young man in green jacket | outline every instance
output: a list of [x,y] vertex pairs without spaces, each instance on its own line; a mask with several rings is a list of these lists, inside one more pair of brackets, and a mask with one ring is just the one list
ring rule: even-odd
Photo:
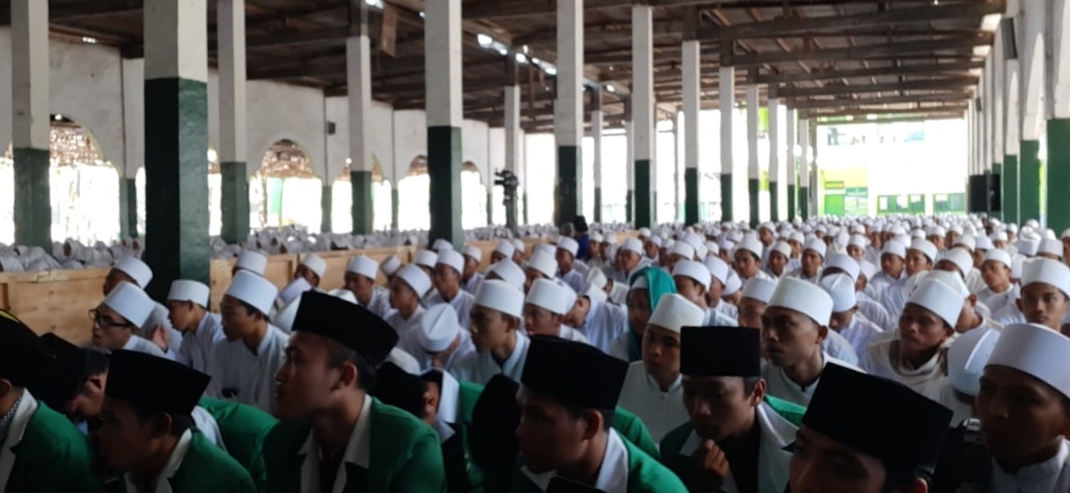
[[208,491],[224,493],[254,493],[256,489],[247,471],[225,452],[207,441],[200,432],[192,428],[193,420],[191,414],[208,383],[209,377],[176,362],[139,352],[120,350],[112,353],[102,412],[102,422],[98,433],[101,453],[108,468],[126,471],[120,483],[125,493],[198,493]]
[[407,412],[381,403],[366,392],[375,387],[376,369],[387,357],[398,340],[397,333],[382,319],[360,306],[324,293],[306,292],[302,296],[286,352],[286,360],[277,373],[276,414],[281,420],[265,439],[264,452],[268,475],[266,491],[283,493],[355,490],[373,492],[445,492],[446,483],[438,437],[432,429]]
[[687,490],[674,474],[640,449],[621,437],[611,426],[615,407],[627,369],[627,363],[608,355],[591,346],[554,337],[535,336],[532,341],[517,397],[522,417],[516,432],[523,465],[515,471],[510,490],[515,493],[543,492],[552,478],[559,476],[606,491],[636,493],[683,493]]
[[65,418],[35,398],[27,388],[36,373],[54,362],[54,356],[46,344],[29,328],[10,313],[0,310],[0,491],[15,492],[99,492],[103,486],[92,473],[91,461],[85,437]]
[[198,402],[198,406],[207,411],[216,422],[222,444],[228,454],[248,471],[259,491],[265,487],[267,473],[262,452],[264,440],[277,421],[273,416],[253,406],[227,401],[203,397]]

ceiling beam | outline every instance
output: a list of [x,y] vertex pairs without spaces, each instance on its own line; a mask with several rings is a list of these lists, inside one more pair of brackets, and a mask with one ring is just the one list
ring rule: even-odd
[[818,96],[832,96],[887,92],[899,92],[917,90],[927,90],[931,91],[944,90],[958,91],[977,84],[979,77],[967,75],[968,76],[949,77],[931,80],[884,83],[875,84],[843,85],[801,88],[789,86],[781,86],[776,89],[779,97],[788,99]]
[[78,6],[69,5],[57,6],[50,9],[49,22],[58,22],[90,19],[109,16],[133,13],[142,11],[142,0],[96,0],[92,2],[86,2]]
[[973,97],[973,93],[968,91],[957,93],[948,93],[921,95],[874,97],[851,99],[847,98],[839,99],[793,100],[785,103],[788,107],[801,110],[823,108],[851,108],[880,107],[890,104],[937,102],[954,102],[967,101]]
[[796,72],[773,74],[760,74],[754,82],[760,84],[794,83],[830,79],[853,78],[892,75],[935,75],[948,72],[963,72],[984,67],[984,61],[967,61],[963,62],[922,64],[917,64],[895,67],[875,67],[856,69],[826,69],[816,68],[809,72]]
[[892,9],[881,12],[838,16],[811,17],[804,19],[786,19],[738,24],[722,27],[704,29],[699,35],[704,38],[743,39],[753,37],[782,37],[805,36],[818,32],[835,31],[844,29],[875,28],[892,26],[901,27],[922,23],[928,24],[938,20],[979,18],[989,14],[1002,14],[1005,9],[1004,1],[957,3],[900,9]]
[[800,112],[800,118],[811,118],[845,116],[891,115],[915,113],[936,112],[963,112],[968,108],[966,103],[948,104],[920,106],[921,105],[899,108],[850,109],[838,109],[817,111],[815,110],[808,110]]
[[892,43],[886,43],[825,49],[745,54],[731,54],[728,61],[722,60],[722,64],[734,66],[738,68],[758,66],[774,63],[786,63],[804,61],[823,61],[858,60],[889,56],[894,57],[912,54],[929,53],[948,50],[959,51],[968,51],[977,46],[990,45],[993,39],[992,34],[987,33],[972,39],[958,39],[931,41],[912,41]]
[[855,119],[852,121],[823,121],[817,120],[813,124],[824,126],[829,126],[834,125],[836,126],[881,123],[879,124],[910,122],[924,122],[934,120],[948,120],[961,119],[963,114],[955,112],[937,112],[925,114],[879,117],[875,120],[859,119]]

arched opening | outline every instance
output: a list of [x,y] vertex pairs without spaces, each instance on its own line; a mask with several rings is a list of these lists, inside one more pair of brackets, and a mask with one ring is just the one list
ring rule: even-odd
[[[69,238],[90,244],[97,241],[108,242],[118,239],[120,231],[119,216],[119,173],[111,163],[106,160],[90,131],[71,119],[56,114],[51,120],[50,141],[50,199],[52,207],[51,237],[59,242]],[[12,148],[10,144],[0,160],[0,195],[4,203],[0,207],[0,243],[14,243],[14,168]]]
[[425,156],[420,155],[415,157],[410,164],[405,176],[398,183],[398,195],[399,199],[398,210],[398,230],[426,230],[430,227],[429,204],[429,177],[427,171],[427,162]]
[[[342,233],[352,231],[352,193],[350,175],[350,164],[347,163],[341,174],[335,178],[332,184],[332,201],[331,226],[333,232]],[[377,157],[373,156],[373,168],[372,172],[373,226],[375,230],[389,230],[392,226],[392,183],[383,177],[382,170]]]
[[466,162],[462,164],[461,179],[462,215],[462,228],[469,229],[487,226],[487,190],[478,167],[473,162]]
[[322,211],[320,198],[322,194],[322,182],[313,171],[311,163],[303,149],[293,141],[284,139],[275,143],[265,152],[260,168],[249,178],[250,214],[250,227],[255,230],[264,228],[291,225],[299,225],[307,227],[310,232],[317,232],[321,229]]

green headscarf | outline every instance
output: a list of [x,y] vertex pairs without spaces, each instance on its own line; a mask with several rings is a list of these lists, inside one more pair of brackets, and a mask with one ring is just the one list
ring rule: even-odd
[[[647,286],[649,306],[651,315],[656,308],[658,302],[663,295],[676,293],[675,284],[671,276],[662,269],[653,267],[646,267],[633,275],[629,281],[630,291],[639,279],[644,279]],[[642,357],[641,346],[641,339],[629,322],[628,345],[628,354],[629,362],[639,361]]]

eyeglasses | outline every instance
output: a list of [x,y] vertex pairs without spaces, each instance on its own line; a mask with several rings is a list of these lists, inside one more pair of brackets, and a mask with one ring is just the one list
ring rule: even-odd
[[125,321],[121,322],[115,322],[101,317],[96,309],[88,311],[89,318],[97,328],[108,329],[115,327],[134,327],[134,325]]

